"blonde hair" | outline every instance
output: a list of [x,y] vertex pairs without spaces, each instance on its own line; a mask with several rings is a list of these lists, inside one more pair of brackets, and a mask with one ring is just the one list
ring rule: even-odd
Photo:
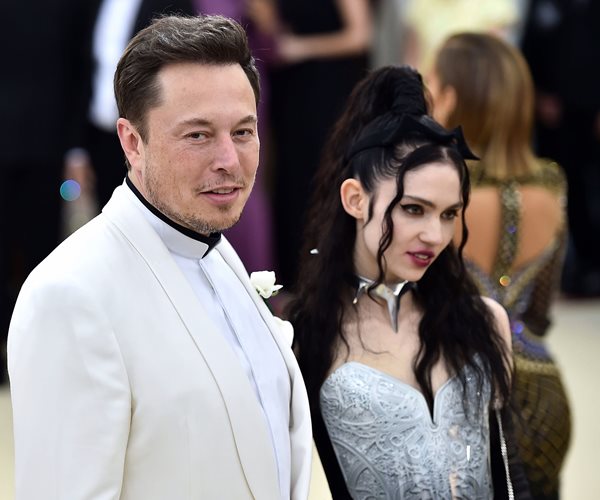
[[534,105],[534,89],[531,75],[526,62],[517,49],[493,35],[476,33],[461,33],[449,37],[438,52],[434,67],[441,89],[451,86],[456,94],[456,104],[445,125],[450,128],[461,125],[469,146],[481,159],[480,165],[484,177],[501,180],[533,175],[541,168],[531,148]]

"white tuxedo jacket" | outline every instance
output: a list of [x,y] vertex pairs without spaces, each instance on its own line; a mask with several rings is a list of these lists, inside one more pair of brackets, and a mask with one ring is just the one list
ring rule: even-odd
[[[255,394],[232,349],[208,317],[166,247],[120,186],[101,214],[61,244],[28,278],[19,296],[9,331],[8,351],[14,421],[16,483],[17,500],[65,500],[98,499],[173,500],[202,499],[214,500],[279,499],[278,473],[265,419]],[[292,393],[289,425],[292,457],[291,499],[305,499],[308,494],[311,464],[311,429],[307,394],[293,353],[263,301],[253,289],[241,261],[225,240],[212,251],[220,252],[250,294],[279,347],[288,368]]]

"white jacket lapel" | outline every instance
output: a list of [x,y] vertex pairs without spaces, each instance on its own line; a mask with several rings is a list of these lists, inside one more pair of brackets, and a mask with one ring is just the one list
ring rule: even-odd
[[273,451],[262,411],[249,381],[234,353],[223,336],[217,331],[203,307],[197,300],[189,284],[171,257],[167,249],[136,207],[127,197],[124,187],[119,187],[103,210],[103,214],[118,228],[123,235],[137,250],[148,266],[176,310],[212,373],[228,409],[230,423],[245,476],[254,497],[262,499],[279,498],[278,475]]
[[305,386],[295,357],[290,347],[291,342],[281,329],[261,297],[253,287],[249,279],[247,272],[237,254],[228,241],[224,239],[216,248],[235,273],[253,299],[261,315],[277,344],[288,369],[292,391],[290,434],[292,445],[292,499],[305,498],[308,493],[308,486],[310,479],[312,456],[312,430],[309,405]]

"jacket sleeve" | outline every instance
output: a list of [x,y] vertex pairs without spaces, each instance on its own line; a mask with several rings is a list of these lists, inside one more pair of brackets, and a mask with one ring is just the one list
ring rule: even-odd
[[77,286],[40,279],[39,274],[31,276],[23,287],[16,305],[9,333],[8,358],[14,426],[16,500],[56,499],[85,500],[100,498],[117,500],[120,496],[131,414],[131,400],[128,380],[118,344],[108,318],[87,291]]

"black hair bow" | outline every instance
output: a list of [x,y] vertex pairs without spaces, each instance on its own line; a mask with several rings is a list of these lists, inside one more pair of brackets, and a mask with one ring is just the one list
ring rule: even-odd
[[392,121],[386,116],[376,119],[366,126],[361,136],[351,148],[346,157],[347,162],[361,152],[371,148],[392,146],[409,138],[423,138],[439,144],[454,148],[464,159],[480,160],[477,156],[471,151],[466,142],[460,126],[452,130],[447,130],[427,115],[416,116],[405,114],[398,117],[393,116]]

